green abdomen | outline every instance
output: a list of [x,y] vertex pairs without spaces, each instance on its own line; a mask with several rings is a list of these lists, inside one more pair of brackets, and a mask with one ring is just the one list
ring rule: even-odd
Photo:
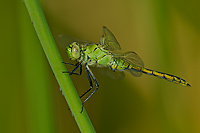
[[159,78],[165,79],[165,80],[179,84],[186,86],[190,86],[190,84],[183,79],[179,77],[169,74],[165,73],[152,70],[139,66],[137,66],[133,64],[129,63],[129,62],[119,58],[115,58],[114,61],[110,67],[111,67],[111,69],[115,71],[116,70],[123,71],[121,70],[126,70],[130,71],[131,74],[135,76],[141,76],[141,73],[145,73],[146,74],[155,76]]

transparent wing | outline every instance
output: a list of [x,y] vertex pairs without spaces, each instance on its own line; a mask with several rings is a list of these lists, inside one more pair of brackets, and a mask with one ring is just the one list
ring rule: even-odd
[[[127,52],[123,54],[116,54],[115,52],[114,57],[118,58],[122,58],[120,59],[127,61],[131,65],[139,67],[144,67],[144,64],[142,60],[136,53],[131,51],[132,52]],[[134,76],[139,77],[142,75],[142,72],[132,69],[131,70],[127,70]]]
[[101,74],[109,77],[113,79],[118,79],[119,80],[124,78],[125,76],[124,72],[120,71],[115,71],[115,72],[110,69],[111,68],[105,67],[92,67],[92,70],[96,71]]
[[92,42],[88,41],[75,38],[67,35],[61,34],[59,34],[57,38],[57,41],[60,46],[64,48],[65,48],[70,44],[74,42],[76,42],[80,45],[85,46],[95,44]]
[[104,26],[103,27],[103,34],[100,40],[100,43],[104,48],[105,49],[109,51],[120,51],[121,49],[121,48],[118,42],[112,32]]

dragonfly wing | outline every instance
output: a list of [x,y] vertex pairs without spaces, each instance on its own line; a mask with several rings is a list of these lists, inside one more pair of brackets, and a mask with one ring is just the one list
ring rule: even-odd
[[59,34],[57,38],[57,41],[60,46],[64,48],[65,48],[70,44],[74,42],[76,42],[80,45],[86,46],[87,45],[91,45],[95,43],[92,43],[92,42],[79,39],[66,35],[62,34]]
[[124,78],[125,76],[124,72],[120,71],[115,71],[115,72],[110,69],[111,68],[105,67],[97,67],[99,68],[96,67],[91,68],[95,71],[96,71],[101,74],[109,77],[113,79],[119,79],[119,80]]
[[142,72],[140,72],[133,70],[129,70],[129,71],[133,76],[137,77],[141,77],[142,76]]
[[[123,54],[114,54],[114,57],[118,58],[122,58],[121,59],[126,61],[132,65],[139,67],[144,67],[144,64],[142,60],[136,53],[131,51],[132,52],[127,52]],[[136,77],[140,77],[142,74],[142,72],[132,69],[127,70],[134,76]]]
[[115,71],[115,72],[110,70],[110,68],[108,74],[110,75],[107,75],[114,79],[123,79],[125,76],[124,72],[120,71]]
[[103,27],[103,34],[100,40],[100,44],[104,47],[103,48],[109,51],[120,51],[121,49],[121,48],[118,42],[112,32],[104,26]]

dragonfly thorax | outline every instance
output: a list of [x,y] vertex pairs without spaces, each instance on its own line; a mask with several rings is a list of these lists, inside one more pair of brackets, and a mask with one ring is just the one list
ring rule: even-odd
[[77,42],[73,42],[73,43],[68,46],[67,46],[66,50],[68,57],[72,60],[76,60],[80,58],[80,51],[81,51],[79,46]]

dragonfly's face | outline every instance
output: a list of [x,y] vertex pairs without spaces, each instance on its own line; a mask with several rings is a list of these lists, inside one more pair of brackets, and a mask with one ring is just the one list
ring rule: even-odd
[[80,58],[80,48],[77,42],[73,42],[73,43],[68,46],[67,46],[66,50],[68,57],[72,60],[76,60]]

